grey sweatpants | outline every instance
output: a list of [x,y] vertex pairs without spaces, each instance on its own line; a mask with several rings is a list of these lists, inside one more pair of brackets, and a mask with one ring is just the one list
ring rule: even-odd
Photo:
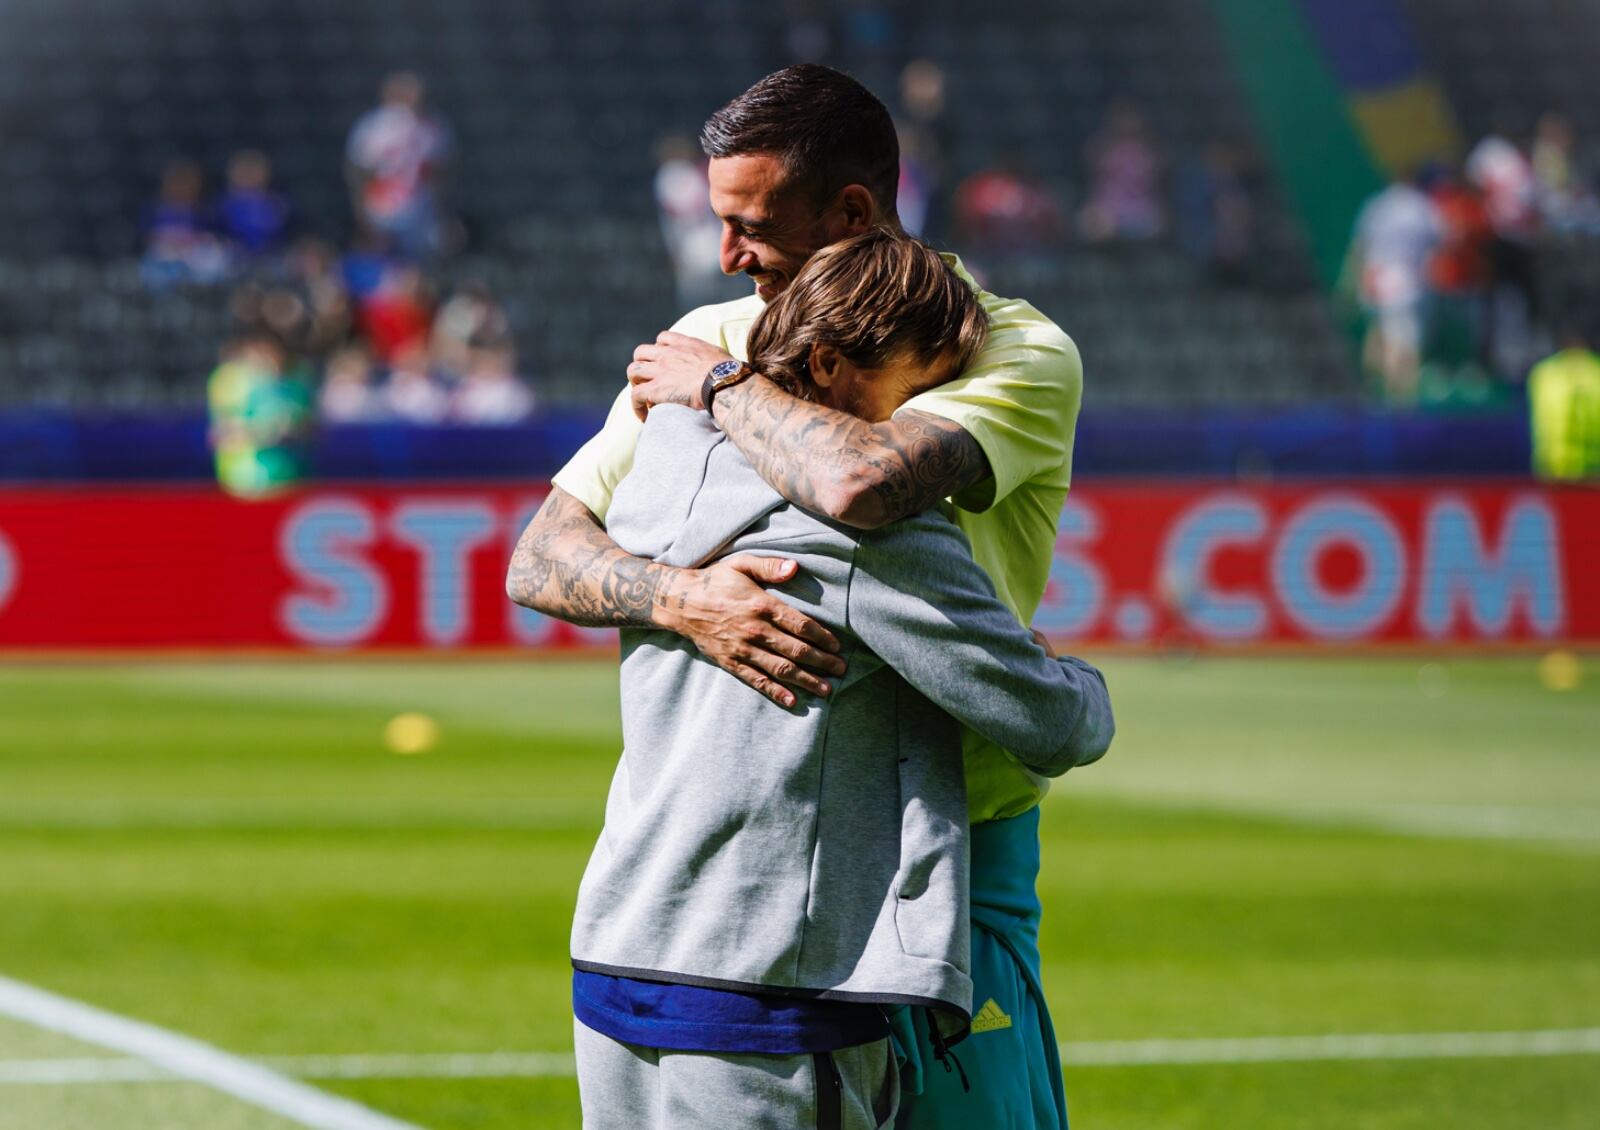
[[888,1039],[821,1054],[767,1055],[688,1052],[642,1047],[615,1041],[576,1022],[573,1029],[584,1130],[881,1130],[892,1125],[899,1101],[898,1069]]

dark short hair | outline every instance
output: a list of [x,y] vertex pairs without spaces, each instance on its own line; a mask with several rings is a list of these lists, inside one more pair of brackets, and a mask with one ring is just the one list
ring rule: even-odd
[[746,347],[751,365],[788,392],[804,399],[819,399],[807,365],[813,345],[831,345],[860,368],[877,369],[899,354],[926,368],[947,361],[951,377],[966,368],[986,340],[989,319],[973,291],[931,247],[905,234],[880,227],[829,245],[813,255],[785,290],[766,306],[751,330]]
[[895,219],[899,171],[899,146],[894,124],[885,105],[853,77],[819,64],[797,64],[770,74],[712,115],[700,132],[703,151],[712,158],[765,154],[780,157],[786,171],[786,183],[802,189],[821,205],[846,185],[861,184],[871,192],[883,219]]

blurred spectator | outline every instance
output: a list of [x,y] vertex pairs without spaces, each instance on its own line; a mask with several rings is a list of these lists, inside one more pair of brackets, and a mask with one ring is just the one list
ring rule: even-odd
[[451,408],[449,393],[433,376],[426,347],[420,343],[413,343],[404,347],[396,356],[382,391],[383,402],[388,413],[398,420],[419,424],[435,424],[443,422],[449,415]]
[[286,284],[299,294],[309,320],[307,352],[312,356],[324,357],[348,338],[353,322],[353,310],[336,248],[325,240],[309,237],[294,242],[285,258],[283,272]]
[[294,289],[281,283],[274,283],[262,291],[258,308],[259,325],[283,345],[292,356],[308,359],[320,356],[315,337],[315,327],[309,308],[301,295]]
[[228,160],[226,188],[216,207],[219,232],[246,258],[258,258],[276,252],[281,246],[288,227],[289,211],[288,201],[271,186],[272,168],[269,160],[261,151],[252,149],[237,152]]
[[1491,289],[1485,326],[1485,353],[1495,371],[1504,377],[1515,377],[1525,372],[1533,356],[1533,320],[1536,315],[1536,281],[1533,243],[1538,230],[1537,183],[1530,160],[1514,142],[1496,132],[1479,141],[1466,160],[1467,179],[1481,191],[1494,235],[1489,245]]
[[1530,154],[1530,163],[1534,173],[1536,193],[1540,212],[1547,219],[1557,217],[1566,210],[1576,187],[1576,171],[1574,167],[1574,135],[1570,121],[1563,115],[1548,111],[1539,118]]
[[1161,195],[1162,161],[1140,112],[1131,102],[1119,101],[1112,105],[1105,127],[1087,144],[1085,158],[1089,174],[1089,190],[1079,217],[1080,228],[1085,238],[1093,242],[1152,239],[1161,235],[1167,226]]
[[901,146],[901,176],[897,204],[902,225],[910,232],[927,238],[940,236],[944,221],[948,141],[944,119],[946,79],[942,68],[928,59],[915,59],[905,65],[899,78],[901,111],[897,124]]
[[747,281],[741,276],[731,280],[720,270],[721,223],[710,209],[705,158],[692,140],[679,134],[662,138],[657,147],[658,167],[653,181],[661,232],[672,265],[678,307],[685,310],[739,296],[748,290]]
[[339,267],[344,285],[353,301],[358,304],[377,291],[383,280],[384,272],[397,261],[388,252],[381,236],[369,231],[359,230],[353,236],[351,244],[340,257]]
[[897,211],[903,228],[910,234],[926,238],[941,186],[942,171],[925,132],[915,127],[900,126],[898,130],[900,145],[900,174],[897,192]]
[[1480,360],[1485,301],[1489,280],[1489,247],[1494,233],[1479,192],[1452,168],[1440,165],[1425,172],[1423,180],[1437,213],[1441,235],[1427,263],[1427,282],[1433,296],[1427,317],[1425,359],[1454,367]]
[[288,358],[282,346],[269,334],[254,332],[236,340],[224,348],[222,362],[208,380],[211,442],[219,484],[230,493],[246,497],[259,497],[292,485],[303,477],[305,460],[304,441],[310,421],[309,393],[305,382],[288,370]]
[[427,259],[442,250],[443,222],[438,186],[450,155],[451,137],[444,121],[424,108],[424,85],[416,74],[398,71],[384,78],[379,105],[362,116],[352,128],[346,151],[355,212],[364,226],[386,237],[404,256]]
[[203,204],[204,180],[200,167],[192,161],[181,160],[170,163],[163,174],[158,198],[147,208],[143,225],[145,242],[142,275],[147,285],[157,287],[186,283],[212,284],[221,280],[227,275],[229,263],[227,250],[210,229],[210,218]]
[[1534,174],[1538,208],[1545,225],[1553,231],[1600,230],[1600,200],[1579,155],[1574,131],[1569,119],[1559,113],[1547,112],[1538,121],[1530,157]]
[[1532,164],[1517,145],[1499,134],[1491,133],[1475,145],[1466,162],[1467,179],[1481,191],[1494,231],[1503,238],[1525,243],[1531,240],[1537,229],[1536,194],[1537,187]]
[[1528,390],[1534,471],[1540,478],[1567,481],[1600,478],[1600,360],[1583,333],[1571,327],[1562,333],[1562,350],[1534,366],[1528,378]]
[[906,64],[900,75],[900,94],[902,110],[911,123],[920,127],[931,127],[941,120],[945,109],[946,79],[942,68],[935,62],[925,59],[916,59]]
[[376,384],[372,362],[365,350],[358,346],[347,346],[335,352],[328,360],[318,402],[321,418],[332,423],[367,423],[383,419],[388,412]]
[[475,351],[509,347],[511,343],[509,323],[504,310],[495,300],[487,285],[479,281],[468,281],[445,303],[434,318],[431,339],[431,351],[434,364],[449,378],[460,378],[469,371]]
[[1462,296],[1480,293],[1490,280],[1488,249],[1493,236],[1493,229],[1481,195],[1452,168],[1438,167],[1424,174],[1425,185],[1440,220],[1440,240],[1429,261],[1428,278],[1433,290],[1440,294]]
[[319,320],[306,291],[283,277],[265,280],[250,280],[238,286],[230,296],[230,309],[234,323],[243,331],[268,334],[281,344],[291,357],[308,362],[318,363],[343,340],[348,321],[327,326]]
[[1413,184],[1397,181],[1367,201],[1358,215],[1347,268],[1369,322],[1363,358],[1369,370],[1381,378],[1386,396],[1394,403],[1409,404],[1415,401],[1421,353],[1427,263],[1443,233],[1442,221],[1431,200]]
[[423,272],[416,265],[394,264],[385,269],[378,288],[361,301],[357,313],[356,324],[378,362],[385,365],[394,365],[401,354],[416,347],[426,349],[432,323],[432,306]]
[[1239,283],[1247,277],[1254,244],[1255,211],[1249,179],[1248,160],[1241,147],[1218,141],[1207,146],[1198,160],[1188,162],[1179,173],[1176,186],[1175,215],[1178,240],[1183,252],[1220,282]]
[[1062,232],[1061,210],[1053,193],[1040,181],[1023,171],[1018,161],[1009,160],[970,176],[955,190],[954,207],[957,238],[975,253],[1032,254],[1045,253],[1060,239]]
[[467,373],[453,394],[453,416],[459,422],[476,425],[509,425],[527,418],[533,411],[535,402],[533,393],[527,384],[517,376],[515,351],[503,344],[473,350]]

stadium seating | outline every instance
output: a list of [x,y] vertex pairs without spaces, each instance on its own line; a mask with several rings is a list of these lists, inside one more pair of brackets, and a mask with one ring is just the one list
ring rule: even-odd
[[[388,69],[417,68],[457,135],[451,196],[473,235],[470,253],[445,275],[488,278],[507,303],[527,366],[548,400],[603,402],[617,385],[631,345],[677,315],[651,194],[655,140],[668,130],[693,131],[711,108],[790,57],[784,44],[793,6],[671,0],[608,0],[580,5],[528,0],[19,0],[0,13],[0,401],[114,406],[195,403],[228,319],[225,294],[195,288],[150,295],[138,285],[139,219],[165,163],[180,154],[200,160],[215,179],[231,150],[254,145],[268,152],[303,228],[342,239],[351,225],[341,166],[344,138]],[[992,0],[982,5],[884,3],[816,6],[833,36],[828,58],[892,98],[902,62],[927,56],[947,69],[950,182],[1015,152],[1068,204],[1082,197],[1084,146],[1117,96],[1136,99],[1166,153],[1177,162],[1215,139],[1251,139],[1253,129],[1207,6],[1184,0]],[[1258,205],[1261,273],[1252,287],[1216,288],[1170,246],[1098,251],[1074,245],[1044,258],[984,263],[993,289],[1026,295],[1075,334],[1087,358],[1092,404],[1243,403],[1354,399],[1360,391],[1349,348],[1317,290],[1297,228],[1269,182]],[[1483,53],[1507,20],[1489,0],[1473,3],[1473,21],[1445,20],[1455,0],[1417,0],[1418,17],[1452,27],[1450,66],[1483,63],[1459,91],[1469,127],[1506,86]],[[1572,52],[1555,21],[1518,41],[1547,61]],[[1581,6],[1544,0],[1553,14]]]
[[1589,0],[1519,0],[1514,5],[1492,0],[1405,0],[1428,63],[1441,80],[1465,137],[1474,138],[1504,128],[1525,135],[1542,112],[1556,108],[1571,119],[1580,138],[1600,136],[1600,70],[1594,66],[1596,44],[1600,44],[1600,6]]

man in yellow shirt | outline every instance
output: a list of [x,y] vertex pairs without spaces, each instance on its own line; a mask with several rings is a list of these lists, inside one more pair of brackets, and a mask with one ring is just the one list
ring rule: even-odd
[[[713,209],[723,223],[722,268],[754,279],[755,295],[695,311],[634,355],[629,381],[602,429],[556,476],[551,496],[518,543],[508,575],[508,594],[519,603],[586,626],[655,626],[683,634],[707,657],[782,705],[794,704],[796,693],[827,694],[826,676],[843,672],[832,634],[760,587],[795,580],[792,562],[735,556],[700,570],[677,570],[628,556],[606,536],[603,523],[613,492],[630,470],[641,417],[650,405],[670,402],[705,408],[763,476],[793,503],[861,529],[882,525],[948,500],[979,561],[1022,624],[1031,620],[1046,587],[1059,515],[1069,487],[1073,436],[1081,395],[1081,363],[1071,339],[1029,304],[977,291],[991,322],[987,345],[957,379],[910,399],[890,420],[874,424],[794,397],[739,362],[752,321],[817,249],[879,225],[897,226],[898,146],[887,109],[853,79],[823,67],[803,64],[768,76],[712,117],[704,129]],[[959,1051],[963,1077],[924,1069],[934,1049],[908,1016],[895,1018],[907,1076],[900,1126],[921,1130],[949,1126],[1062,1127],[1066,1117],[1056,1043],[1038,980],[1037,807],[1047,784],[1004,751],[969,735],[965,747],[972,842],[974,1029]]]
[[1574,330],[1563,333],[1562,349],[1532,368],[1527,384],[1529,403],[1534,472],[1540,478],[1557,481],[1575,481],[1600,478],[1600,359],[1582,334]]

